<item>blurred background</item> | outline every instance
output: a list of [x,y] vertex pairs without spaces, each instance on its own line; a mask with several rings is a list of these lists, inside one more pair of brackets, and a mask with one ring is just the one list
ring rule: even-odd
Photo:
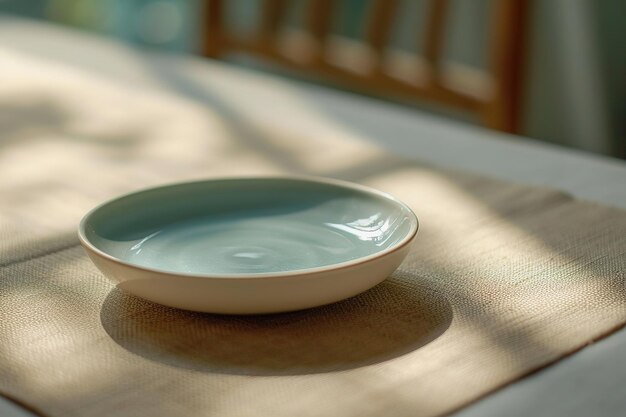
[[[201,55],[307,82],[344,90],[470,123],[615,157],[626,158],[626,51],[624,47],[626,2],[622,0],[460,0],[444,2],[424,0],[379,1],[373,0],[241,0],[219,1],[187,0],[0,0],[0,13],[44,20],[114,37],[149,48],[171,52]],[[324,52],[315,50],[322,38],[325,45]]]

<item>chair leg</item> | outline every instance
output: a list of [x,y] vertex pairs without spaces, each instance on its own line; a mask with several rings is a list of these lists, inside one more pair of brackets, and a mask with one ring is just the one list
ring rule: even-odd
[[491,71],[494,80],[493,93],[492,99],[484,106],[481,116],[483,125],[490,128],[510,133],[518,133],[520,129],[522,102],[522,81],[525,71],[526,39],[526,21],[528,4],[527,0],[499,0],[494,5],[495,9],[492,17],[493,33],[490,47]]

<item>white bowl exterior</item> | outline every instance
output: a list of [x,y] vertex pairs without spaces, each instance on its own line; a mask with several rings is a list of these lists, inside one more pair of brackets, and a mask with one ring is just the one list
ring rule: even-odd
[[83,244],[90,258],[101,271],[120,288],[138,297],[157,303],[172,307],[195,311],[225,314],[257,314],[283,312],[309,308],[331,303],[356,295],[371,288],[386,279],[401,263],[406,256],[415,237],[410,241],[390,252],[360,263],[308,273],[270,277],[225,278],[186,276],[138,268],[114,261],[94,251],[88,246]]

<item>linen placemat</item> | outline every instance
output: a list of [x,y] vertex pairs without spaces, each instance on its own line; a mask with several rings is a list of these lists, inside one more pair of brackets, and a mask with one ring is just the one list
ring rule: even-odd
[[[441,169],[397,158],[342,134],[303,132],[297,136],[272,126],[251,123],[223,102],[206,105],[172,94],[134,89],[71,68],[1,50],[0,88],[0,392],[50,417],[151,416],[435,416],[449,413],[612,332],[626,322],[626,212],[580,201],[557,191],[519,185]],[[320,308],[278,315],[236,317],[194,313],[158,306],[116,290],[92,265],[78,244],[74,229],[84,212],[104,199],[142,186],[185,179],[230,175],[277,173],[317,174],[352,180],[392,193],[410,205],[421,219],[418,239],[406,261],[387,281],[358,297]]]

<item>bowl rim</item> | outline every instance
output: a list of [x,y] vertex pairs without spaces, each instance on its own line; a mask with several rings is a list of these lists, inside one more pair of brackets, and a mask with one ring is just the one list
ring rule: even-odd
[[[392,195],[368,186],[337,179],[317,176],[299,175],[256,175],[254,176],[229,176],[177,182],[154,186],[149,186],[116,196],[99,204],[87,212],[82,218],[78,227],[78,237],[81,244],[85,249],[116,264],[142,271],[180,277],[222,279],[255,279],[289,277],[295,276],[299,277],[349,268],[379,259],[398,251],[412,242],[416,235],[419,228],[419,221],[413,210],[406,204]],[[251,180],[268,181],[277,180],[283,180],[298,181],[328,185],[344,188],[385,199],[407,210],[409,216],[410,228],[407,234],[399,241],[387,248],[369,255],[350,260],[317,267],[285,271],[238,274],[226,274],[194,273],[168,270],[143,266],[128,262],[113,256],[96,247],[86,236],[85,228],[91,216],[102,207],[119,200],[141,193],[187,185],[214,182],[245,181]]]

